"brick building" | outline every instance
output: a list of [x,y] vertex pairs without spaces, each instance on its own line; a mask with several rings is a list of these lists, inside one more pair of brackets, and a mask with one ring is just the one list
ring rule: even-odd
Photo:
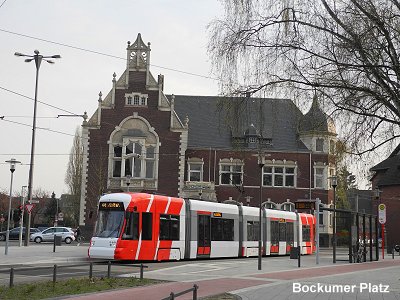
[[372,185],[372,190],[379,191],[374,198],[373,205],[373,213],[377,215],[378,209],[378,204],[382,203],[386,205],[386,222],[385,226],[386,232],[386,241],[387,249],[391,250],[393,246],[400,243],[400,235],[397,231],[400,226],[400,221],[398,214],[400,211],[400,144],[389,156],[389,157],[369,170],[375,173],[371,179]]
[[98,198],[102,193],[125,191],[145,191],[183,197],[190,197],[211,201],[235,200],[246,205],[259,206],[260,193],[267,206],[290,210],[294,209],[293,202],[299,199],[320,198],[325,205],[331,203],[333,192],[329,184],[329,177],[335,173],[334,156],[336,137],[334,122],[321,110],[316,95],[308,113],[304,115],[290,99],[274,99],[268,98],[168,95],[163,92],[164,78],[161,74],[155,79],[150,71],[150,43],[145,44],[139,34],[135,42],[127,46],[127,68],[118,80],[114,72],[111,91],[104,98],[100,92],[97,111],[82,125],[85,157],[80,208],[80,224],[92,227],[95,220]]

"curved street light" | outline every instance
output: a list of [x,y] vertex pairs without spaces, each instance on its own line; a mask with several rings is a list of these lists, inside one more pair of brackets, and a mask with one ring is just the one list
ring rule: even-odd
[[[28,55],[17,52],[14,53],[15,56],[26,57],[25,62],[35,61],[36,71],[35,93],[34,102],[33,122],[32,129],[32,137],[30,159],[30,164],[28,184],[28,201],[32,201],[33,170],[34,166],[35,135],[36,129],[36,119],[37,103],[38,83],[39,71],[42,60],[43,60],[51,64],[55,62],[50,59],[58,59],[62,57],[60,55],[44,56],[40,54],[38,50],[34,50],[34,55]],[[31,216],[29,213],[28,220],[28,224],[26,230],[27,233],[31,232],[30,231],[30,226]],[[24,245],[27,246],[29,245],[29,234],[26,233],[25,238]]]

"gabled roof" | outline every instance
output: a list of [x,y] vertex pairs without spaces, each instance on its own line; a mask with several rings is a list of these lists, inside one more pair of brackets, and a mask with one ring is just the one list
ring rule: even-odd
[[299,133],[323,133],[332,134],[336,135],[336,131],[333,120],[321,109],[316,95],[314,95],[312,105],[310,109],[301,119],[299,123]]
[[387,159],[381,162],[370,169],[370,171],[373,171],[377,173],[381,173],[379,180],[376,184],[377,186],[394,185],[400,185],[400,144],[391,154]]
[[[206,149],[210,148],[225,149],[233,149],[232,142],[232,137],[244,137],[247,129],[253,124],[263,138],[272,138],[272,144],[267,149],[274,151],[308,151],[305,145],[298,139],[297,132],[297,121],[302,115],[300,111],[290,99],[250,98],[235,98],[212,96],[197,96],[175,95],[175,110],[181,119],[189,118],[189,135],[188,148]],[[240,102],[243,104],[240,108],[236,105]],[[222,106],[223,101],[226,105]],[[172,97],[167,95],[169,99]]]

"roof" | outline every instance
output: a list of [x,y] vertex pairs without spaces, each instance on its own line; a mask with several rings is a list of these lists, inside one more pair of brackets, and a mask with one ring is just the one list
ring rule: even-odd
[[[305,145],[298,139],[297,132],[297,121],[302,115],[300,111],[293,102],[289,99],[223,97],[213,96],[197,96],[175,95],[175,109],[180,119],[184,119],[187,115],[189,119],[189,135],[188,148],[200,148],[233,149],[232,142],[232,137],[241,137],[245,138],[245,133],[252,125],[263,138],[272,139],[272,145],[267,146],[269,150],[302,151],[308,151]],[[172,97],[167,95],[169,99]]]
[[396,185],[400,185],[400,144],[391,154],[387,159],[381,162],[370,169],[370,171],[373,171],[377,173],[381,173],[379,179],[376,183],[377,186]]
[[300,133],[306,133],[310,132],[312,133],[316,132],[323,133],[335,134],[336,136],[336,131],[333,120],[321,109],[316,95],[314,95],[312,105],[310,109],[301,119],[299,123],[299,129]]

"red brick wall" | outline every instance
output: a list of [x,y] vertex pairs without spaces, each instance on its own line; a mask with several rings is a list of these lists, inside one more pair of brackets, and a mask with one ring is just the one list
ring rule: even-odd
[[[243,196],[239,201],[246,204],[246,196],[252,197],[250,204],[253,206],[258,206],[259,202],[261,175],[258,160],[257,152],[237,151],[239,152],[216,150],[188,150],[186,154],[186,158],[203,158],[203,181],[214,181],[216,185],[219,185],[219,171],[218,167],[220,159],[241,159],[244,163],[244,174],[243,179],[244,191]],[[308,153],[292,153],[268,152],[266,159],[271,160],[291,160],[297,162],[297,188],[283,188],[263,187],[263,201],[267,201],[270,197],[272,202],[279,203],[284,202],[288,199],[293,202],[299,199],[309,199],[310,165],[310,158]],[[216,186],[217,198],[220,201],[227,200],[230,196],[235,200],[239,199],[240,193],[236,187],[232,186]],[[319,189],[311,189],[311,198],[320,198],[323,203],[328,203],[328,191]],[[314,161],[318,161],[327,162],[327,155],[312,155],[312,166],[311,171],[313,172]],[[313,186],[314,177],[312,172],[311,185]],[[184,175],[187,176],[187,171]]]
[[[161,145],[159,150],[158,181],[158,193],[174,196],[178,195],[179,148],[180,142],[180,133],[170,132],[170,112],[157,110],[159,91],[147,91],[145,85],[146,72],[130,72],[129,88],[126,90],[116,90],[114,109],[102,109],[101,116],[101,125],[100,129],[90,129],[89,138],[89,153],[87,183],[86,222],[90,227],[94,225],[97,209],[97,202],[102,189],[104,193],[111,190],[107,189],[108,165],[108,156],[109,146],[107,143],[113,130],[122,120],[136,112],[142,117],[146,119],[155,130],[159,137]],[[125,93],[130,93],[132,92],[139,92],[144,94],[148,94],[148,106],[143,108],[139,107],[125,107]],[[121,190],[112,190],[112,192],[117,192]],[[88,217],[91,213],[92,218]]]

